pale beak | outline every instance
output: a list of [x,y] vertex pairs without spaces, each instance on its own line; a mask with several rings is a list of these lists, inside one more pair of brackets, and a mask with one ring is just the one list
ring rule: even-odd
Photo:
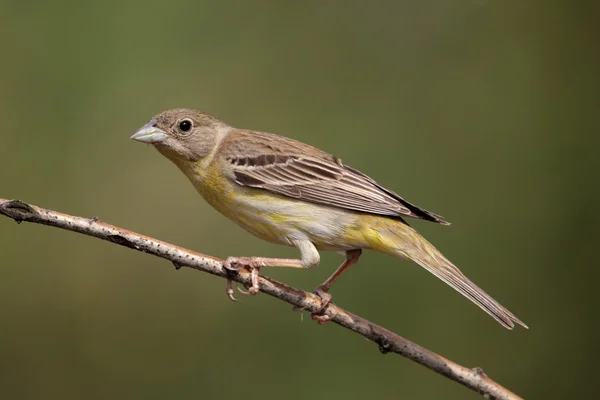
[[156,127],[156,120],[152,120],[139,129],[135,134],[131,136],[131,139],[144,143],[155,144],[164,142],[167,138],[166,133],[161,129]]

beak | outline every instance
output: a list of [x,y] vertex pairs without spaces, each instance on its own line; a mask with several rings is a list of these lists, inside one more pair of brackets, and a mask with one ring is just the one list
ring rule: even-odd
[[144,143],[155,144],[164,142],[167,138],[166,133],[161,129],[156,127],[156,120],[152,120],[139,129],[135,134],[131,136],[131,139]]

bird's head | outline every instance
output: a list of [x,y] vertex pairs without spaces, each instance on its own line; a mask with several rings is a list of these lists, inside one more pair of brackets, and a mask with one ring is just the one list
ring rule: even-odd
[[197,162],[209,154],[215,146],[220,134],[231,128],[226,124],[208,114],[196,110],[186,109],[174,109],[162,112],[153,117],[150,121],[136,132],[131,139],[145,143],[152,144],[165,156],[177,164],[188,162]]

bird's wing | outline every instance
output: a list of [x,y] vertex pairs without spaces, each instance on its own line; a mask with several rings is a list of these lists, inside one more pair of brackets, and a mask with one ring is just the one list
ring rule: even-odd
[[407,216],[427,220],[446,225],[450,224],[440,216],[413,205],[392,191],[382,186],[366,175],[342,163],[340,159],[300,142],[275,135],[249,131],[238,131],[230,134],[221,147],[221,153],[232,170],[232,177],[237,184],[244,186],[263,189],[279,195],[314,203],[367,213],[395,217]]

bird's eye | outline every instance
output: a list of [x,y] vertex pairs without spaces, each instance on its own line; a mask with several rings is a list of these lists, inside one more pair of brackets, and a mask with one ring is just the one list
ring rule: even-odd
[[183,132],[189,132],[192,128],[192,121],[191,121],[188,119],[184,119],[184,120],[180,122],[179,127],[180,131]]

